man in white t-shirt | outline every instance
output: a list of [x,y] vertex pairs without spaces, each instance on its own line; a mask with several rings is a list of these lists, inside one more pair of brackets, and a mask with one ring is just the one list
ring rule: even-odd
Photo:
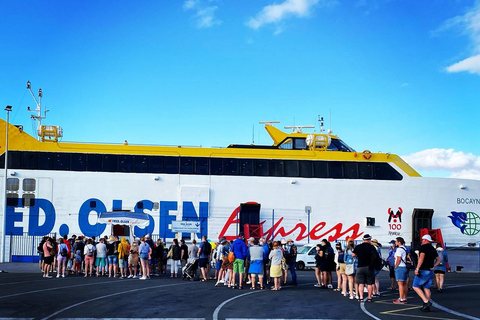
[[399,292],[399,298],[392,303],[399,304],[403,304],[407,303],[407,291],[408,293],[407,282],[409,272],[406,266],[407,254],[407,250],[405,246],[405,240],[401,237],[397,237],[395,242],[397,249],[394,256],[395,258],[395,266],[394,264],[395,272],[395,277],[398,284]]

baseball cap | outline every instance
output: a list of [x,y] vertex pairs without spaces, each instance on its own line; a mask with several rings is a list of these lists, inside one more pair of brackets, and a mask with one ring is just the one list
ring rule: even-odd
[[372,238],[369,234],[365,234],[363,237],[363,240],[371,240]]
[[432,242],[433,241],[430,235],[427,234],[423,236],[422,239],[423,240],[428,240],[426,241]]
[[390,244],[394,244],[397,242],[394,240],[392,240],[388,243]]
[[253,241],[256,239],[254,237],[250,237],[250,239],[249,237],[247,241],[250,241],[248,242]]

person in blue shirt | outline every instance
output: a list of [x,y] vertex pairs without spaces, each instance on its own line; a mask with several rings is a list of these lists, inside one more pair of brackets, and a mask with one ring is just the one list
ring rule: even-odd
[[237,239],[233,242],[231,250],[236,258],[233,263],[232,288],[235,289],[236,274],[239,273],[239,284],[238,289],[242,289],[243,278],[245,270],[244,271],[245,265],[245,259],[248,253],[248,250],[244,238],[244,233],[240,232]]
[[396,246],[396,241],[392,239],[389,243],[390,245],[387,260],[389,268],[389,274],[391,282],[391,284],[389,288],[386,289],[392,290],[396,290],[396,285],[395,270],[394,265],[395,267],[395,252],[397,247]]

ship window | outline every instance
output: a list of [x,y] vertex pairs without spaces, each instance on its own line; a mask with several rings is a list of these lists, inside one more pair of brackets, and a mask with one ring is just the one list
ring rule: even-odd
[[107,154],[103,155],[103,171],[108,172],[116,172],[118,169],[118,156],[116,155]]
[[153,202],[153,205],[152,210],[159,210],[159,202]]
[[348,179],[358,179],[358,172],[357,163],[355,162],[344,162],[344,168],[345,178]]
[[[8,154],[8,165],[10,169],[22,169],[22,154],[21,152],[11,151]],[[3,165],[3,169],[4,167],[4,161],[2,161]]]
[[284,168],[284,164],[282,160],[270,160],[268,161],[269,169],[269,175],[272,176],[284,176],[284,171],[283,173]]
[[299,175],[299,166],[298,161],[292,160],[285,160],[284,163],[285,176],[288,177],[298,177]]
[[327,150],[334,151],[353,152],[354,152],[354,150],[344,143],[342,140],[338,139],[333,139],[332,138],[331,143],[327,148]]
[[24,154],[23,152],[22,162],[23,168],[26,169],[37,169],[37,167],[38,153],[32,152],[25,152]]
[[330,162],[329,163],[329,174],[330,178],[342,178],[344,177],[343,168],[343,163],[338,161],[332,161]]
[[194,159],[189,157],[181,157],[180,160],[180,173],[183,174],[193,174],[194,172]]
[[19,201],[19,197],[17,193],[8,193],[7,196],[7,206],[18,207]]
[[84,154],[72,154],[71,159],[71,170],[74,171],[85,171],[86,169],[86,155]]
[[299,150],[307,149],[306,148],[306,139],[302,138],[298,138],[294,139],[294,149]]
[[280,146],[280,149],[286,149],[290,150],[293,149],[293,140],[290,138],[286,139]]
[[68,153],[56,153],[55,156],[55,160],[54,164],[55,170],[70,170],[70,161],[71,155]]
[[43,170],[51,170],[54,168],[53,161],[53,153],[40,152],[38,155],[38,169]]
[[211,168],[211,174],[214,175],[219,175],[223,174],[223,159],[219,158],[212,158],[210,162]]
[[229,175],[238,175],[239,172],[238,167],[239,162],[238,159],[225,159],[224,164],[225,168],[224,169],[224,174]]
[[328,162],[324,161],[315,161],[314,164],[314,176],[317,178],[328,178]]
[[366,226],[369,227],[374,227],[375,225],[375,218],[373,217],[366,217]]
[[266,160],[254,160],[254,174],[257,176],[267,176],[268,174],[268,161]]
[[171,174],[178,174],[179,172],[179,158],[177,157],[166,157],[165,160],[165,172]]
[[149,166],[149,171],[152,173],[163,173],[164,171],[164,158],[160,156],[152,156],[154,157],[150,157]]
[[372,179],[373,177],[373,166],[371,163],[365,162],[359,162],[358,164],[359,178],[362,179]]
[[36,180],[34,179],[23,179],[23,191],[26,192],[34,192],[36,189]]
[[196,158],[195,161],[195,173],[197,174],[204,175],[208,175],[209,173],[209,159],[207,158]]
[[240,159],[240,165],[241,175],[245,176],[249,176],[253,175],[253,160],[242,159],[241,161]]
[[24,193],[22,197],[22,203],[23,207],[30,207],[35,205],[35,194],[31,193]]
[[134,172],[140,173],[144,173],[148,172],[148,157],[146,156],[135,156],[134,159]]
[[119,160],[118,167],[118,171],[121,172],[132,172],[133,164],[133,156],[129,155],[120,155],[118,159]]
[[300,168],[300,177],[309,178],[313,177],[313,163],[310,161],[301,161],[299,162]]
[[375,163],[374,168],[375,166],[374,174],[375,172],[375,179],[380,180],[402,180],[403,178],[401,174],[396,171],[396,170],[387,163]]
[[90,171],[102,171],[102,156],[99,154],[88,154],[87,157],[87,170]]
[[6,187],[7,185],[7,191],[11,192],[18,191],[19,189],[19,179],[17,178],[7,178],[7,182]]

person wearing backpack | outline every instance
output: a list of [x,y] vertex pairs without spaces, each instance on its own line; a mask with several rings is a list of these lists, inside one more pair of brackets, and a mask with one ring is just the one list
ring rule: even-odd
[[436,281],[437,291],[437,292],[441,293],[443,289],[444,277],[447,269],[448,257],[446,251],[439,242],[438,244],[437,242],[436,248],[438,256],[440,260],[439,264],[434,268],[434,273]]
[[375,283],[374,284],[373,297],[379,297],[380,295],[380,285],[378,277],[379,274],[384,265],[382,257],[381,250],[382,245],[379,243],[377,239],[372,239],[372,244],[375,248],[379,258],[381,259],[381,265],[374,268]]
[[118,247],[120,243],[116,237],[112,235],[111,235],[107,244],[107,253],[108,267],[108,271],[109,277],[115,277],[117,273],[118,265]]
[[92,239],[88,239],[84,249],[85,263],[85,274],[84,278],[88,276],[88,270],[90,270],[90,277],[92,276],[93,270],[95,247],[93,243]]
[[57,241],[59,242],[58,249],[58,254],[57,261],[58,267],[57,274],[57,278],[64,277],[65,277],[66,262],[68,257],[69,257],[69,251],[67,246],[64,242],[64,238],[61,238]]
[[118,246],[119,268],[120,266],[120,279],[123,279],[127,277],[128,269],[128,259],[130,247],[129,243],[128,243],[126,238],[122,237],[121,240],[120,244]]
[[407,258],[408,252],[405,246],[405,240],[401,237],[396,237],[396,243],[397,249],[395,252],[395,266],[394,264],[395,271],[395,275],[399,290],[399,298],[393,301],[393,303],[398,304],[403,304],[407,303],[407,296],[408,290],[407,281],[409,272],[406,265]]
[[202,240],[198,247],[198,253],[197,253],[199,258],[198,261],[202,278],[201,281],[203,282],[208,280],[207,268],[209,261],[209,260],[211,253],[211,245],[207,240],[207,236],[203,235],[205,236],[202,236]]
[[371,243],[371,237],[368,233],[363,236],[363,243],[356,246],[353,252],[353,257],[358,257],[358,265],[356,275],[356,282],[358,285],[358,293],[359,297],[358,301],[363,303],[364,299],[364,290],[365,284],[367,287],[368,295],[367,302],[373,302],[372,298],[373,290],[373,286],[375,281],[374,270],[372,267],[373,258],[376,253],[376,249]]

